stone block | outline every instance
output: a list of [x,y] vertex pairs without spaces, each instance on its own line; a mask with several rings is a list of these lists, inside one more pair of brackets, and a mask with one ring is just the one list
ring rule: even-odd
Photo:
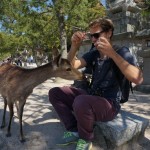
[[[98,134],[102,134],[105,141],[106,145],[103,144],[104,145],[102,146],[106,148],[107,143],[108,143],[113,147],[118,147],[128,142],[133,141],[135,142],[137,139],[143,137],[145,130],[149,123],[149,120],[139,116],[132,114],[132,113],[121,110],[120,112],[114,120],[106,122],[98,122],[96,123],[97,127],[95,131],[96,134],[99,138]],[[97,141],[100,142],[102,141],[100,140]],[[101,143],[98,144],[101,145],[102,145]],[[103,137],[100,137],[101,138]]]

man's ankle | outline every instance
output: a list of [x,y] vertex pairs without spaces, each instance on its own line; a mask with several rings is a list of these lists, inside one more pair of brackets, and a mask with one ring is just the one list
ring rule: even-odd
[[79,136],[78,132],[72,132],[73,135],[77,137],[79,137]]
[[65,146],[73,143],[77,143],[77,142],[79,138],[79,137],[76,136],[72,133],[74,132],[64,132],[64,134],[62,138],[61,137],[60,142],[59,140],[57,145],[59,145],[62,146],[60,145]]

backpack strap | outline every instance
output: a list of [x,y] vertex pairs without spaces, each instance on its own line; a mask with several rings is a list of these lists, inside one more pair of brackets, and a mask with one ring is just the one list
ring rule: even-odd
[[[113,61],[113,69],[116,71],[114,71],[116,75],[116,77],[118,81],[122,94],[123,97],[122,98],[120,102],[122,103],[126,103],[124,102],[128,101],[129,93],[131,91],[133,95],[133,91],[132,82],[125,78],[125,77],[121,72],[115,63]],[[113,47],[116,52],[122,48],[123,47],[115,46],[117,45],[113,46]]]
[[130,89],[133,95],[133,89],[132,82],[130,82]]

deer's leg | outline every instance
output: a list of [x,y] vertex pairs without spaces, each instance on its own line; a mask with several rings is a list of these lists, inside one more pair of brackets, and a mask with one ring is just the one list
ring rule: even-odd
[[17,110],[17,116],[19,119],[19,107],[17,101],[15,101],[15,105]]
[[8,99],[4,98],[4,108],[2,121],[1,128],[4,128],[6,124],[5,122],[5,118],[7,105],[7,100]]
[[11,136],[11,131],[10,133],[11,129],[11,124],[14,113],[13,107],[13,103],[10,103],[8,104],[10,116],[9,121],[7,132],[6,136],[9,137]]
[[23,103],[23,101],[19,102],[19,116],[17,117],[19,117],[20,131],[20,139],[21,137],[20,141],[22,142],[25,142],[25,140],[23,132],[22,123],[22,119],[24,107],[26,101],[25,99]]

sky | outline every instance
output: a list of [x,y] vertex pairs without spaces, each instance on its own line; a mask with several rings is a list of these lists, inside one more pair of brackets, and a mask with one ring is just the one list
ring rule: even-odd
[[103,5],[106,6],[106,0],[100,0]]

